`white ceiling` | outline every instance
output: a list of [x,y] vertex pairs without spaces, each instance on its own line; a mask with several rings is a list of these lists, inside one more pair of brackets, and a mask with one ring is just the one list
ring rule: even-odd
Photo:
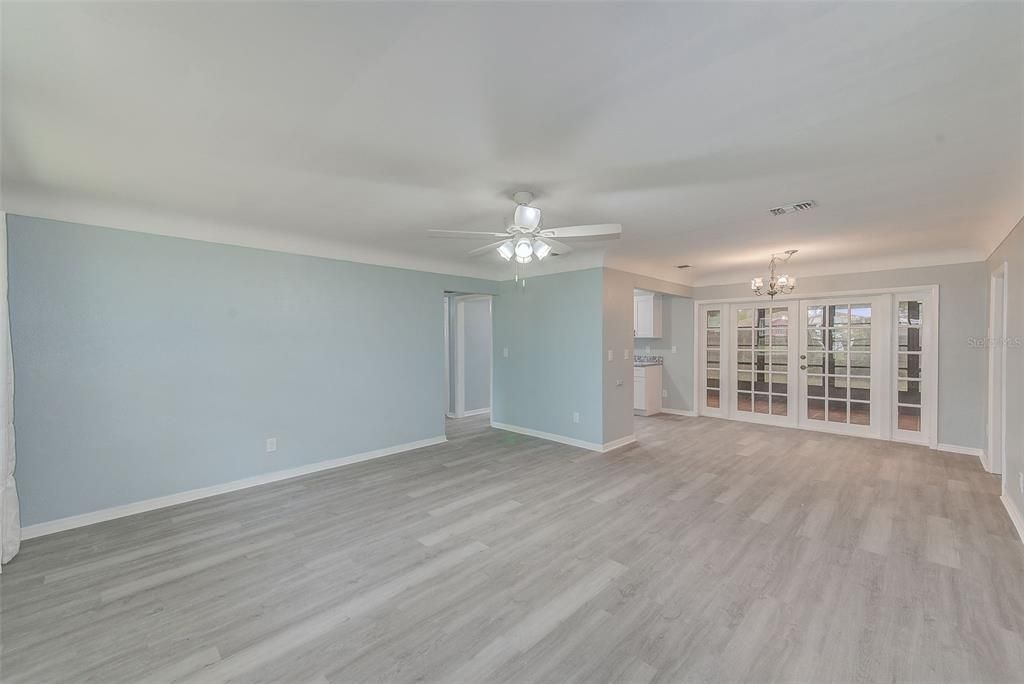
[[[1011,3],[472,3],[3,3],[3,191],[6,210],[163,233],[491,277],[509,277],[512,268],[496,259],[464,256],[477,242],[426,238],[426,228],[499,230],[510,215],[512,190],[532,189],[548,225],[621,222],[625,235],[616,243],[586,243],[561,266],[603,263],[681,282],[730,283],[761,273],[771,251],[800,248],[789,269],[796,275],[982,260],[1024,214],[1024,3]],[[812,212],[772,218],[769,207],[807,199],[820,203]]]

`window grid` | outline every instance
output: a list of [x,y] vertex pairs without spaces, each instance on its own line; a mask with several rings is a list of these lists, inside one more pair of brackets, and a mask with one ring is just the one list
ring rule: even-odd
[[736,374],[735,387],[738,411],[781,416],[788,416],[788,365],[789,313],[787,307],[747,307],[736,310]]
[[807,307],[807,416],[812,420],[861,425],[870,425],[871,389],[871,322],[872,308],[870,304],[840,304],[836,305],[813,305]]
[[720,408],[721,340],[721,310],[706,310],[705,319],[706,327],[705,340],[705,405],[709,408]]
[[922,393],[923,357],[924,352],[922,331],[924,302],[916,299],[898,301],[896,309],[897,349],[896,404],[897,418],[897,428],[904,431],[921,432],[921,426],[923,397]]

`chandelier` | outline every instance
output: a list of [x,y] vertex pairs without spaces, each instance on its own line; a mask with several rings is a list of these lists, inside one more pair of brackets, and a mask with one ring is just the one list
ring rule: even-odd
[[786,275],[776,275],[776,263],[786,263],[798,250],[793,249],[785,251],[784,256],[772,254],[769,264],[769,275],[766,284],[764,278],[759,277],[751,279],[751,289],[756,296],[767,295],[773,300],[777,294],[789,294],[793,292],[796,286],[796,278]]

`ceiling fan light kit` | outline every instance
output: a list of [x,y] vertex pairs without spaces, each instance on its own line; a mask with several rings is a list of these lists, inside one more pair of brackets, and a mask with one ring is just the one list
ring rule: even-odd
[[[503,238],[497,242],[471,251],[471,255],[486,253],[494,249],[502,259],[510,263],[514,258],[516,264],[529,264],[535,260],[540,261],[550,255],[565,255],[573,250],[559,239],[593,237],[611,239],[621,237],[621,224],[601,224],[548,228],[541,228],[542,214],[540,209],[529,205],[534,196],[529,192],[521,191],[513,194],[512,199],[516,204],[511,223],[504,233],[449,230],[428,230],[433,237],[485,238]],[[517,266],[516,279],[519,280]]]

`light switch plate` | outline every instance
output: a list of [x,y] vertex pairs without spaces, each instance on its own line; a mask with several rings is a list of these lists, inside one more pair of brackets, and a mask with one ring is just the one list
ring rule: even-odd
[[508,347],[504,347],[503,350],[503,357],[505,358],[509,358],[509,349]]
[[266,438],[266,453],[275,452],[277,449],[277,438]]
[[614,355],[613,350],[609,349],[608,352],[608,360],[609,362],[613,361]]
[[672,344],[671,351],[673,354],[677,353],[677,346]]

